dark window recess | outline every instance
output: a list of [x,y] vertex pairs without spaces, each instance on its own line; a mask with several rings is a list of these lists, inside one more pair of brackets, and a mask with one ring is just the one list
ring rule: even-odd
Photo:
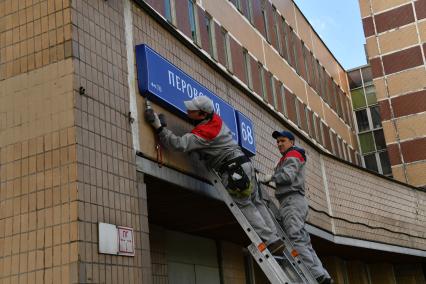
[[281,96],[283,107],[283,115],[284,113],[285,117],[288,117],[288,112],[287,101],[287,97],[289,93],[289,91],[283,86],[285,85],[281,85]]
[[295,103],[295,95],[286,89],[286,103],[288,115],[288,118],[296,124],[297,124],[297,117]]
[[277,92],[279,92],[279,89],[276,89],[276,80],[270,72],[271,76],[270,78],[271,78],[270,82],[271,86],[271,92],[273,100],[273,105],[276,110],[279,110],[277,100]]
[[286,61],[291,65],[290,61],[289,60],[289,45],[288,30],[288,26],[283,18],[281,19],[282,25],[282,30],[281,28],[282,34],[283,52],[283,56]]
[[253,83],[251,70],[251,66],[250,55],[249,55],[247,50],[243,49],[243,55],[244,67],[245,79],[247,86],[251,89],[253,89]]
[[266,86],[265,71],[262,65],[259,62],[258,69],[258,75],[260,79],[261,87],[261,92],[260,94],[265,101],[267,101],[267,91]]
[[391,168],[390,160],[389,159],[388,152],[386,151],[382,152],[380,152],[379,155],[382,168],[383,174],[384,175],[388,175],[392,173]]
[[197,42],[197,36],[196,25],[195,16],[195,12],[194,7],[195,9],[194,3],[192,0],[188,0],[188,11],[190,27],[192,40],[195,42]]
[[[164,13],[165,13],[164,15],[166,19],[170,22],[172,22],[172,16],[171,5],[170,0],[164,0]],[[161,2],[161,0],[159,1],[157,0],[156,2]]]
[[253,83],[253,88],[254,92],[261,96],[262,94],[261,84],[259,72],[259,63],[256,61],[254,59],[251,55],[250,58],[251,76]]
[[253,24],[254,23],[253,19],[253,15],[252,0],[241,0],[242,2],[243,13],[249,21],[249,22]]
[[302,45],[303,57],[303,63],[305,71],[305,79],[310,85],[310,70],[308,62],[308,56],[309,53],[305,45]]
[[381,118],[380,113],[379,106],[375,106],[370,108],[371,117],[373,126],[373,128],[378,128],[382,126],[381,122]]
[[292,52],[294,60],[294,67],[297,73],[300,74],[300,64],[298,56],[297,47],[297,43],[299,39],[297,37],[295,32],[291,28],[291,36],[292,40],[291,42]]
[[386,143],[383,130],[381,129],[379,130],[374,131],[374,136],[376,147],[377,150],[381,150],[386,149]]
[[364,110],[356,111],[356,116],[358,127],[358,131],[361,132],[365,131],[370,129],[369,124],[367,113],[366,109],[362,109]]
[[282,87],[282,83],[278,80],[274,80],[275,82],[275,89],[277,108],[278,112],[280,112],[284,114],[283,105],[283,98]]
[[315,121],[316,129],[317,140],[321,145],[325,145],[323,139],[323,133],[321,127],[321,119],[317,116],[315,116],[316,123]]
[[274,33],[276,45],[276,48],[281,56],[283,56],[283,52],[281,34],[281,20],[280,16],[277,12],[276,8],[274,6],[273,9],[273,18],[274,24],[273,22],[274,28]]
[[272,82],[273,78],[271,73],[269,72],[264,72],[265,74],[265,83],[266,97],[267,101],[270,105],[274,106],[273,89],[272,91],[273,84]]
[[361,69],[364,84],[367,84],[372,83],[373,79],[372,70],[370,66],[366,67]]
[[378,170],[376,158],[375,154],[372,154],[364,156],[365,167],[373,171],[378,172]]
[[271,41],[270,40],[269,30],[268,17],[266,9],[263,7],[261,12],[262,14],[262,18],[264,30],[263,31],[264,36],[270,44]]
[[348,76],[350,88],[351,89],[357,88],[362,86],[362,82],[360,70],[358,69],[356,70],[354,70],[348,73]]

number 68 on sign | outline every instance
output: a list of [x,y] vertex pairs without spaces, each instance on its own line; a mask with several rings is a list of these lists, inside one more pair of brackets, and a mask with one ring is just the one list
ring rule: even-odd
[[254,134],[253,124],[251,120],[240,112],[239,111],[235,111],[236,115],[239,135],[240,139],[239,138],[239,143],[243,150],[245,150],[249,156],[255,155],[256,153],[256,148]]

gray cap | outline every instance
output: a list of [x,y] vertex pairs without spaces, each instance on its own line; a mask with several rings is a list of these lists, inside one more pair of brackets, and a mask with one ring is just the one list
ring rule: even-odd
[[213,113],[214,111],[213,101],[209,98],[208,97],[203,95],[204,96],[199,96],[189,101],[184,101],[185,107],[186,105],[187,110],[198,110],[203,111],[207,113]]

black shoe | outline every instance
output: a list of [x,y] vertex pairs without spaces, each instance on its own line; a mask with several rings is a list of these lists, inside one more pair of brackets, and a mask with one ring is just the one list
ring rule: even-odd
[[316,278],[317,282],[320,284],[333,284],[334,282],[335,281],[331,278],[327,277],[324,275],[321,276]]
[[285,245],[283,241],[280,239],[277,240],[271,243],[267,246],[268,249],[272,255],[282,256],[284,252]]

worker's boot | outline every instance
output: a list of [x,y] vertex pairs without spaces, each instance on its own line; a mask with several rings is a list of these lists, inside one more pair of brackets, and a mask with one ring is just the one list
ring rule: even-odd
[[285,245],[283,241],[280,239],[277,240],[271,243],[267,246],[268,249],[272,255],[282,256],[284,252]]
[[325,276],[327,275],[323,275],[315,279],[317,280],[319,284],[333,284],[334,282],[332,278]]

